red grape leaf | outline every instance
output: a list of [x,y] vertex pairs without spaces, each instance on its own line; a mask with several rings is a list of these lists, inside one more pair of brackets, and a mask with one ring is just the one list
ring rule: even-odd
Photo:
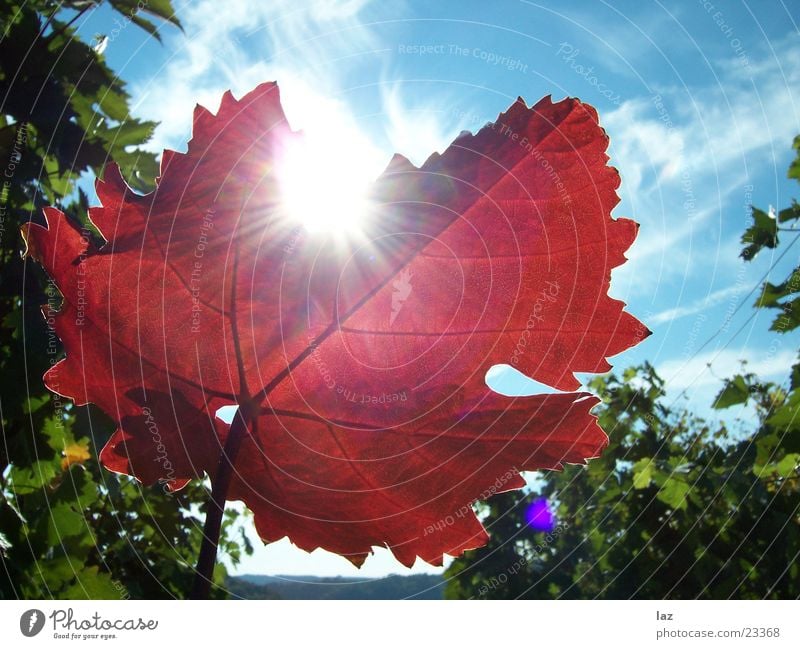
[[27,227],[28,252],[42,263],[65,297],[54,324],[67,355],[44,376],[49,388],[80,403],[95,402],[120,425],[100,455],[106,468],[176,488],[207,473],[213,481],[229,427],[214,415],[221,406],[239,404],[251,430],[236,458],[229,499],[242,499],[255,514],[256,529],[266,542],[287,536],[302,549],[326,548],[360,564],[375,546],[386,546],[407,566],[418,556],[433,564],[485,543],[488,535],[470,508],[473,501],[525,485],[520,471],[555,469],[599,455],[608,440],[589,411],[599,400],[583,392],[511,398],[491,392],[484,380],[488,368],[508,362],[532,378],[564,391],[580,387],[573,373],[609,371],[606,358],[630,347],[650,333],[607,294],[612,268],[620,265],[638,230],[634,221],[610,218],[620,177],[607,163],[607,138],[593,108],[571,98],[553,104],[548,97],[529,109],[521,99],[476,135],[462,133],[444,153],[432,155],[419,169],[398,155],[372,187],[373,210],[360,235],[348,241],[304,230],[283,208],[278,172],[283,155],[303,137],[288,127],[275,84],[268,82],[237,101],[227,92],[216,116],[197,106],[187,154],[165,151],[156,191],[146,197],[133,193],[112,164],[96,187],[103,207],[90,209],[90,218],[105,241],[101,246],[57,209],[45,209],[48,227]]

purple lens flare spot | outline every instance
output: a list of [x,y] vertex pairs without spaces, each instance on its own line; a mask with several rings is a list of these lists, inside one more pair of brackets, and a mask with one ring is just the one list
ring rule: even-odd
[[552,532],[555,526],[555,517],[549,506],[547,498],[542,497],[533,500],[527,508],[525,518],[529,526],[533,529],[540,532]]

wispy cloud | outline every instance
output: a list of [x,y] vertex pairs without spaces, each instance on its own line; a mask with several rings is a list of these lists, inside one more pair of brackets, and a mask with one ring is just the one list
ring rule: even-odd
[[701,299],[693,301],[688,304],[664,310],[648,318],[648,324],[653,326],[668,322],[672,322],[679,319],[705,311],[722,303],[729,298],[734,298],[747,293],[752,287],[736,284],[713,292]]
[[294,126],[308,126],[310,105],[316,113],[347,121],[347,115],[341,103],[335,99],[343,78],[337,58],[375,47],[370,30],[362,25],[361,17],[371,0],[324,0],[308,3],[298,3],[285,0],[262,2],[255,0],[230,0],[221,10],[218,2],[202,0],[187,5],[180,16],[186,33],[171,35],[167,48],[176,53],[156,75],[133,86],[133,95],[139,99],[135,109],[138,114],[161,122],[150,145],[156,152],[165,147],[183,147],[190,134],[192,109],[197,102],[215,111],[223,92],[230,89],[239,97],[263,81],[279,79],[286,112]]
[[[695,414],[709,420],[723,419],[730,422],[733,415],[727,411],[714,411],[713,406],[714,401],[724,385],[724,380],[746,371],[755,374],[761,381],[772,381],[781,385],[786,381],[789,369],[796,360],[796,351],[792,349],[778,349],[772,353],[764,353],[755,348],[743,347],[737,350],[709,351],[688,360],[672,360],[657,364],[656,370],[666,383],[666,402],[678,408],[685,407]],[[734,414],[749,422],[755,421],[756,413],[751,404]]]
[[403,84],[392,83],[387,77],[382,84],[381,96],[383,108],[384,130],[392,150],[401,153],[419,167],[434,151],[442,152],[461,130],[470,127],[474,130],[478,128],[468,114],[452,110],[442,109],[451,103],[448,97],[441,96],[424,98],[415,93],[415,97],[410,97]]
[[688,88],[676,85],[659,88],[657,95],[629,100],[603,117],[604,126],[610,134],[612,162],[619,168],[623,179],[621,213],[631,216],[643,224],[641,233],[628,255],[631,261],[615,273],[615,284],[629,297],[652,295],[663,285],[689,276],[712,277],[710,273],[731,270],[737,262],[736,256],[723,255],[723,250],[732,249],[749,222],[745,203],[748,185],[766,169],[783,178],[783,154],[792,138],[800,129],[794,88],[800,83],[800,44],[794,38],[772,43],[773,52],[753,54],[747,74],[736,60],[729,61],[717,87]]
[[[347,152],[349,161],[359,160],[357,172],[369,181],[383,170],[394,152],[403,154],[418,166],[435,151],[442,151],[464,127],[476,127],[472,113],[454,110],[455,102],[440,91],[434,96],[402,82],[391,71],[390,51],[371,25],[380,10],[375,0],[319,0],[307,4],[284,0],[266,3],[258,0],[231,0],[222,12],[213,0],[200,0],[187,5],[181,18],[186,34],[173,34],[166,46],[176,53],[158,73],[133,85],[137,115],[161,122],[147,148],[157,153],[166,148],[183,149],[191,134],[191,115],[196,102],[215,112],[223,92],[229,89],[239,97],[266,79],[279,81],[282,105],[293,128],[324,136],[327,145]],[[370,116],[377,125],[369,133],[348,94],[353,88],[352,80],[365,71],[377,81],[377,110]],[[404,3],[393,3],[392,15],[402,14]]]

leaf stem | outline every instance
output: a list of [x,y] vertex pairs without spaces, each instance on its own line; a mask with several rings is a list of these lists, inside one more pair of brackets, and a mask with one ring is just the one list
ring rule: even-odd
[[241,407],[237,411],[221,453],[217,470],[212,485],[212,491],[207,510],[203,533],[203,539],[196,567],[194,582],[190,596],[191,599],[208,599],[213,581],[213,571],[215,567],[223,514],[236,458],[242,442],[248,432],[248,423]]

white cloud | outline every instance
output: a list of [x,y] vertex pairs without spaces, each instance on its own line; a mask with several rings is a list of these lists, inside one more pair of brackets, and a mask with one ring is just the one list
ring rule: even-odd
[[[232,0],[221,12],[217,2],[202,0],[187,5],[180,17],[186,33],[170,35],[167,47],[176,53],[161,70],[155,72],[151,78],[132,85],[137,102],[134,111],[138,116],[160,122],[147,148],[159,154],[166,147],[184,151],[191,134],[192,114],[196,102],[216,112],[222,94],[228,89],[240,97],[263,81],[278,80],[283,107],[293,128],[324,135],[326,143],[349,153],[348,160],[360,160],[359,171],[369,181],[383,171],[395,151],[420,165],[433,151],[442,151],[475,116],[452,108],[454,102],[440,94],[435,97],[407,90],[386,69],[387,62],[375,57],[386,52],[363,14],[371,12],[375,0],[320,0],[307,4],[283,0],[267,3],[256,0]],[[380,126],[369,137],[343,96],[350,87],[349,78],[363,64],[379,79]],[[394,16],[404,7],[399,3],[393,6]]]
[[[426,100],[420,100],[417,95],[413,102],[403,92],[403,86],[385,80],[381,87],[386,135],[392,150],[402,154],[419,167],[434,151],[443,152],[462,129],[470,126],[477,131],[475,123],[470,124],[470,117],[467,113],[442,109],[451,103],[446,97],[440,96]],[[448,115],[447,120],[442,117],[442,112]]]
[[738,240],[748,223],[744,188],[767,169],[783,179],[785,172],[783,159],[790,140],[800,129],[794,88],[800,83],[800,45],[794,39],[773,43],[774,53],[750,58],[753,62],[746,76],[740,63],[730,60],[717,87],[689,88],[678,86],[659,88],[659,102],[652,98],[637,98],[604,115],[602,121],[611,138],[611,162],[620,169],[623,180],[621,190],[623,202],[618,211],[642,223],[640,235],[628,254],[630,262],[615,272],[615,292],[624,298],[653,295],[663,288],[673,293],[675,281],[698,285],[713,280],[714,275],[732,271],[738,256],[727,254],[738,246]]
[[[781,152],[800,128],[794,89],[800,81],[800,43],[789,39],[774,44],[774,54],[753,60],[753,65],[745,70],[735,59],[720,67],[726,71],[716,87],[693,88],[680,85],[660,88],[655,96],[630,100],[604,116],[603,121],[612,138],[612,151],[621,169],[629,191],[638,195],[644,192],[656,194],[665,189],[664,183],[678,185],[685,171],[698,179],[709,176],[712,180],[726,176],[735,178],[746,172],[750,154],[760,152],[760,159],[770,161],[776,145]],[[713,197],[723,188],[712,182],[706,191]]]
[[152,78],[133,85],[133,96],[137,97],[136,114],[161,122],[149,147],[156,152],[166,147],[183,149],[190,135],[192,111],[197,102],[215,112],[224,91],[230,89],[238,97],[262,82],[277,79],[281,87],[284,106],[294,126],[307,126],[308,112],[300,114],[303,106],[313,105],[317,114],[331,110],[338,118],[344,114],[341,103],[331,98],[336,96],[340,79],[336,57],[374,47],[370,31],[361,24],[360,16],[371,0],[320,0],[310,3],[298,3],[287,0],[260,2],[256,0],[230,0],[221,11],[219,3],[207,0],[185,5],[180,15],[186,33],[169,36],[168,48],[175,53],[161,70],[155,71]]
[[752,287],[745,286],[741,284],[735,284],[708,294],[707,296],[701,299],[693,301],[688,304],[664,310],[652,316],[647,319],[648,324],[653,326],[668,322],[672,322],[678,319],[705,311],[723,302],[729,298],[735,298],[746,294]]
[[745,348],[738,350],[708,351],[686,360],[673,358],[658,365],[657,370],[660,376],[665,379],[669,391],[696,390],[712,387],[719,389],[722,385],[723,379],[742,372],[742,360],[748,360],[744,371],[755,373],[760,379],[781,381],[788,376],[789,370],[796,359],[796,351],[792,349],[777,349],[772,353],[750,348]]

